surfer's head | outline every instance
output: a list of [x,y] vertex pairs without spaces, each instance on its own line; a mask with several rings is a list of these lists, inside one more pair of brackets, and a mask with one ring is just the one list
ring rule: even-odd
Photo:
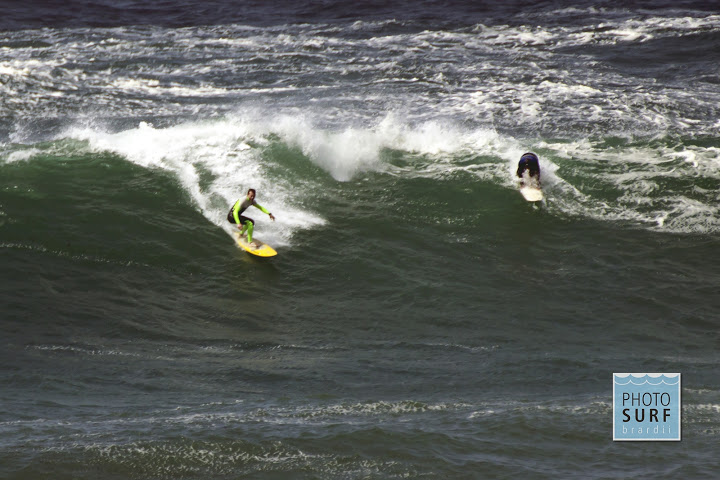
[[255,189],[251,189],[253,188],[249,189],[247,193],[247,197],[251,200],[254,200],[256,193]]

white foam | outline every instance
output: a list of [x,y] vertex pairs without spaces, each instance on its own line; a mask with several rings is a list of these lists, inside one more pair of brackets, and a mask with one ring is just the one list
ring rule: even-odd
[[642,42],[652,39],[653,37],[647,33],[644,28],[639,28],[635,27],[637,28],[614,29],[604,32],[604,34],[615,38],[616,41],[634,42],[638,40]]
[[[257,224],[262,226],[262,238],[269,243],[280,246],[289,244],[292,235],[297,230],[323,224],[324,220],[316,213],[298,208],[294,197],[302,192],[293,191],[291,180],[273,180],[268,174],[257,149],[250,147],[244,140],[253,139],[263,143],[263,138],[245,124],[231,120],[201,123],[190,123],[167,128],[155,128],[151,125],[143,122],[136,128],[116,133],[109,133],[86,127],[74,127],[63,135],[88,141],[93,149],[116,152],[133,163],[149,168],[158,168],[172,172],[192,198],[206,218],[230,232],[231,228],[225,217],[230,206],[250,188],[256,188],[258,192],[257,201],[275,215],[277,222],[271,222],[263,216],[255,216]],[[209,186],[201,185],[201,171],[212,176]]]
[[224,96],[230,93],[227,89],[213,87],[206,85],[200,85],[191,87],[180,85],[175,83],[161,84],[159,80],[155,79],[132,78],[122,77],[113,80],[102,88],[115,92],[119,90],[136,93],[140,93],[154,95],[163,95],[177,97],[207,97]]
[[0,75],[3,75],[14,78],[16,80],[22,80],[27,77],[35,77],[47,79],[52,78],[52,69],[64,63],[64,59],[45,59],[41,60],[21,58],[14,59],[0,62]]
[[39,350],[69,352],[75,354],[93,356],[138,356],[137,354],[115,350],[109,350],[80,347],[69,345],[32,345],[25,348],[31,348]]
[[[604,146],[597,148],[589,141],[562,143],[539,142],[538,148],[545,149],[564,159],[564,163],[588,181],[582,188],[582,192],[555,174],[555,182],[549,195],[552,199],[548,209],[568,214],[615,222],[628,222],[644,227],[669,232],[698,233],[710,233],[720,231],[720,211],[715,192],[700,188],[689,188],[688,184],[694,183],[693,178],[702,178],[715,182],[720,179],[720,149],[713,147],[685,146],[681,149],[665,147],[640,147],[626,146],[616,149],[609,149]],[[609,193],[596,193],[597,188]],[[546,164],[541,156],[543,168]]]
[[[586,68],[556,68],[556,49],[590,43],[608,44],[633,42],[719,30],[719,15],[673,17],[659,16],[630,17],[626,10],[603,9],[602,23],[597,23],[597,10],[569,8],[537,15],[578,15],[585,11],[591,19],[560,26],[525,22],[525,26],[497,25],[387,35],[383,27],[396,21],[358,23],[348,26],[307,24],[262,26],[226,25],[185,28],[127,27],[104,29],[48,29],[10,33],[12,39],[42,41],[43,48],[18,48],[7,52],[15,58],[0,62],[0,72],[14,81],[0,83],[3,102],[33,117],[72,115],[81,107],[81,114],[96,114],[99,109],[126,118],[194,113],[226,114],[229,106],[247,98],[292,97],[292,104],[320,101],[315,92],[323,90],[322,97],[348,115],[362,116],[366,120],[379,114],[375,104],[394,102],[425,114],[425,118],[462,113],[465,118],[484,120],[508,119],[507,126],[561,130],[566,126],[587,125],[600,135],[615,127],[620,132],[627,126],[644,131],[675,127],[692,132],[707,132],[713,120],[692,126],[694,104],[707,111],[716,105],[714,90],[686,101],[677,89],[663,89],[662,85],[643,86],[643,79],[623,77],[623,73],[594,68],[591,60]],[[442,85],[446,90],[439,95],[391,90],[386,100],[383,86],[400,87],[408,83]],[[520,74],[538,78],[550,72],[552,80],[538,83],[516,80]],[[322,164],[343,178],[353,175],[326,159]],[[324,144],[347,140],[336,131]],[[345,36],[347,30],[368,30],[369,35]],[[316,150],[316,158],[331,156],[338,150],[332,147],[324,154]],[[244,78],[243,82],[228,86],[224,78]],[[102,70],[94,69],[100,59],[110,65]],[[92,106],[87,105],[88,90],[93,94]],[[345,78],[354,74],[362,79],[357,82]],[[370,156],[365,155],[366,167],[372,168]],[[615,85],[630,85],[631,92]],[[362,107],[347,109],[348,102]],[[205,101],[222,97],[228,101]],[[505,61],[517,56],[518,62]]]
[[585,85],[580,84],[576,85],[570,85],[546,80],[540,83],[539,88],[547,90],[547,95],[555,99],[559,98],[580,97],[585,98],[603,94],[601,91],[595,88]]
[[305,115],[283,115],[262,126],[263,130],[277,135],[290,145],[298,148],[316,164],[325,170],[338,181],[348,181],[361,172],[372,171],[385,171],[389,167],[380,159],[384,149],[400,150],[415,154],[446,157],[450,155],[465,150],[470,151],[486,145],[493,139],[497,137],[496,133],[482,130],[466,131],[444,125],[438,121],[430,121],[414,126],[398,121],[395,115],[389,114],[375,125],[355,127],[349,126],[337,131],[318,127]]
[[[552,45],[562,47],[596,43],[618,43],[645,42],[652,39],[693,33],[700,30],[720,31],[720,15],[709,15],[701,17],[650,17],[638,20],[616,12],[616,19],[611,15],[604,15],[602,24],[591,23],[569,27],[565,26],[553,27],[535,27],[500,25],[487,26],[480,24],[474,28],[474,33],[484,42],[498,46],[533,46]],[[580,13],[566,10],[557,11],[557,14]]]
[[6,163],[11,163],[23,161],[27,161],[32,158],[41,153],[41,150],[34,148],[27,149],[21,150],[16,150],[11,152],[7,155],[5,159]]

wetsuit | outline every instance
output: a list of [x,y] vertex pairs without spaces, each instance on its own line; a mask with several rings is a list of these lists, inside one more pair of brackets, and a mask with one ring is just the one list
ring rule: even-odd
[[241,235],[247,231],[248,236],[247,240],[250,244],[252,241],[252,235],[254,227],[254,220],[250,218],[241,215],[245,210],[251,206],[253,206],[261,210],[263,213],[270,214],[266,209],[255,202],[246,197],[243,199],[239,199],[230,210],[227,217],[228,222],[238,225],[244,225],[241,231]]
[[538,182],[540,181],[540,171],[539,160],[537,156],[533,153],[528,152],[522,155],[518,165],[517,176],[520,178],[522,178],[525,171],[528,171],[529,177],[535,177]]

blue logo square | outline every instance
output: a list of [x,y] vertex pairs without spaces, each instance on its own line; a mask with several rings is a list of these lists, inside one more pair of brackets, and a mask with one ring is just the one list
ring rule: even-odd
[[680,373],[613,373],[613,441],[681,441],[681,404]]

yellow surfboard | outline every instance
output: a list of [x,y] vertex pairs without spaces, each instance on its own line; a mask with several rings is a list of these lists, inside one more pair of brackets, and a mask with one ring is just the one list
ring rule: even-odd
[[241,237],[239,232],[234,232],[233,234],[237,244],[242,248],[248,252],[254,255],[262,257],[269,257],[276,256],[277,252],[273,248],[254,237],[252,243],[258,246],[253,246],[248,243],[246,237]]

